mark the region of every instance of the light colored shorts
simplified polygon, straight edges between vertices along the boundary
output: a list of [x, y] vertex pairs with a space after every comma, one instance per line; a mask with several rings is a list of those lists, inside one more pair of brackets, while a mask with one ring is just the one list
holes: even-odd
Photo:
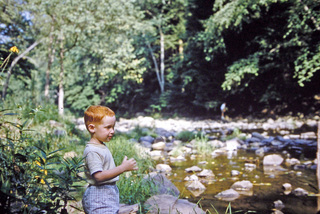
[[83, 207], [86, 214], [114, 214], [119, 212], [119, 192], [118, 188], [115, 183], [113, 184], [108, 184], [97, 186], [89, 185], [85, 192], [83, 197], [82, 202]]

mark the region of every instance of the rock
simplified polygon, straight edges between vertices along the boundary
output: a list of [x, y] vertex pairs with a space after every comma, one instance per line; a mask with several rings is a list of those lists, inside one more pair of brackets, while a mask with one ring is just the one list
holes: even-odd
[[166, 143], [164, 142], [158, 142], [153, 144], [152, 145], [152, 149], [157, 150], [164, 150], [164, 149], [166, 145]]
[[249, 181], [243, 180], [245, 181], [238, 181], [233, 184], [232, 183], [231, 189], [233, 189], [237, 191], [250, 191], [252, 189], [253, 185], [250, 181]]
[[293, 166], [291, 165], [296, 165], [300, 164], [300, 161], [299, 160], [295, 158], [290, 158], [292, 159], [289, 158], [287, 159], [286, 159], [285, 163], [287, 164], [285, 165]]
[[205, 165], [209, 163], [206, 161], [201, 161], [197, 164], [201, 165]]
[[140, 116], [136, 119], [138, 119], [139, 126], [142, 127], [154, 128], [155, 126], [155, 120], [151, 117], [144, 117]]
[[187, 172], [198, 172], [202, 170], [200, 167], [196, 166], [191, 166], [193, 167], [187, 168], [184, 170]]
[[153, 182], [155, 187], [154, 186], [153, 192], [154, 190], [155, 194], [166, 194], [174, 196], [179, 196], [180, 194], [180, 192], [174, 184], [168, 179], [166, 177], [164, 174], [155, 172], [151, 172], [153, 173], [150, 173], [143, 178], [149, 181]]
[[177, 157], [170, 157], [170, 162], [184, 161], [186, 161], [186, 158], [180, 155]]
[[163, 195], [155, 195], [150, 198], [146, 201], [144, 205], [148, 207], [149, 213], [166, 214], [182, 214], [180, 213], [187, 214], [206, 214], [203, 210], [199, 208], [197, 204], [192, 203], [185, 199], [180, 199], [177, 197], [165, 194], [161, 194]]
[[211, 172], [213, 171], [208, 169], [204, 169], [199, 173], [196, 174], [200, 177], [211, 177], [211, 178], [215, 176], [213, 172]]
[[215, 197], [221, 200], [230, 201], [232, 201], [238, 198], [240, 195], [236, 190], [232, 189], [228, 189], [228, 190], [223, 191], [217, 194]]
[[172, 169], [169, 165], [165, 164], [157, 164], [156, 166], [156, 170], [160, 172], [171, 172], [172, 170]]
[[260, 148], [256, 150], [255, 153], [257, 155], [263, 156], [265, 151], [264, 152], [264, 148]]
[[231, 176], [236, 176], [240, 175], [240, 172], [237, 170], [231, 170]]
[[140, 137], [139, 142], [145, 141], [151, 143], [153, 143], [155, 139], [153, 137], [149, 136], [142, 136], [144, 137]]
[[147, 141], [142, 141], [140, 142], [141, 146], [142, 146], [146, 148], [150, 148], [151, 150], [152, 146], [152, 143]]
[[200, 179], [195, 175], [194, 174], [190, 176], [188, 176], [183, 180], [188, 181], [197, 181]]
[[274, 210], [271, 214], [284, 214], [282, 211], [278, 210]]
[[259, 139], [261, 142], [265, 137], [260, 134], [261, 133], [256, 132], [252, 132], [251, 136], [252, 134], [252, 137]]
[[283, 188], [285, 192], [291, 192], [292, 188], [292, 185], [289, 183], [285, 183], [282, 185], [282, 189]]
[[301, 133], [300, 135], [301, 139], [317, 139], [317, 137], [315, 133], [316, 132], [304, 132], [306, 133]]
[[236, 139], [232, 139], [234, 140], [230, 140], [226, 141], [226, 150], [228, 151], [232, 151], [237, 150], [240, 146], [240, 145]]
[[291, 192], [296, 196], [304, 196], [308, 195], [308, 192], [302, 188], [297, 188]]
[[149, 152], [151, 157], [162, 157], [162, 151], [158, 150], [153, 150], [155, 151], [151, 151]]
[[245, 170], [247, 171], [251, 171], [255, 169], [256, 169], [257, 165], [256, 167], [256, 164], [249, 163], [245, 163]]
[[274, 208], [278, 210], [280, 210], [284, 208], [285, 206], [281, 200], [278, 200], [273, 202], [274, 204]]
[[139, 205], [137, 204], [132, 205], [120, 204], [119, 210], [118, 214], [135, 214], [137, 213], [139, 209]]
[[188, 190], [205, 190], [206, 188], [200, 181], [196, 180], [192, 181], [189, 182], [185, 185]]
[[280, 163], [282, 163], [284, 159], [279, 155], [275, 154], [271, 154], [273, 155], [268, 155], [264, 157], [263, 161], [263, 165], [267, 165], [267, 166], [271, 165], [272, 166], [277, 166], [282, 164]]

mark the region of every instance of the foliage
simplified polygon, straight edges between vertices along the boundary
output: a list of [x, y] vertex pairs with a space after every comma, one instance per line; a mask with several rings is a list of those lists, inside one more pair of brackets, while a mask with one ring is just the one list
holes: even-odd
[[121, 136], [120, 137], [116, 137], [111, 141], [107, 145], [113, 154], [116, 165], [120, 165], [125, 155], [129, 158], [134, 158], [137, 162], [138, 167], [138, 171], [134, 171], [125, 173], [121, 175], [118, 182], [118, 186], [120, 194], [120, 199], [121, 203], [131, 204], [140, 203], [145, 201], [152, 196], [153, 191], [153, 182], [147, 181], [144, 177], [149, 173], [150, 169], [154, 167], [154, 164], [151, 160], [150, 156], [140, 148], [135, 144], [129, 141], [125, 137]]
[[198, 153], [205, 156], [207, 155], [211, 155], [211, 154], [215, 148], [213, 148], [210, 144], [208, 140], [208, 138], [204, 133], [200, 133], [202, 134], [197, 135], [195, 139], [194, 146]]
[[[57, 213], [59, 209], [63, 213], [67, 205], [68, 201], [73, 200], [71, 193], [77, 187], [73, 184], [83, 179], [78, 174], [82, 166], [82, 160], [75, 158], [71, 160], [65, 159], [61, 159], [58, 154], [61, 149], [55, 150], [50, 152], [51, 142], [45, 141], [41, 141], [30, 128], [29, 119], [19, 118], [17, 114], [8, 112], [2, 110], [0, 116], [1, 123], [0, 130], [1, 137], [0, 141], [1, 175], [0, 187], [1, 201], [1, 211], [6, 213], [15, 211], [27, 213], [32, 212], [39, 212], [44, 210], [50, 213]], [[7, 120], [7, 117], [15, 117], [16, 119]], [[59, 170], [55, 171], [56, 167]], [[64, 202], [62, 205], [60, 201]]]
[[175, 137], [177, 140], [180, 140], [184, 142], [189, 142], [197, 136], [196, 133], [189, 131], [183, 131], [179, 132]]

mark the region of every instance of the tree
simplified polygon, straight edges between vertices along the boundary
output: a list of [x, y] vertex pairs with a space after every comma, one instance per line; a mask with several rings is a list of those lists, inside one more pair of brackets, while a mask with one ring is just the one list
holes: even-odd
[[[299, 96], [294, 97], [283, 96], [283, 94], [295, 91], [302, 95], [303, 90], [298, 88], [298, 83], [302, 86], [306, 81], [310, 81], [314, 73], [318, 70], [319, 44], [317, 37], [319, 33], [317, 20], [319, 20], [317, 1], [305, 1], [281, 0], [248, 1], [238, 0], [236, 1], [216, 1], [214, 7], [214, 13], [206, 22], [204, 35], [205, 37], [205, 47], [206, 57], [208, 61], [214, 61], [218, 58], [224, 57], [223, 63], [225, 64], [225, 80], [222, 85], [223, 89], [228, 90], [230, 94], [241, 94], [245, 93], [250, 94], [258, 102], [269, 104], [282, 104], [281, 110], [299, 99], [306, 98]], [[299, 80], [294, 82], [294, 77]], [[261, 81], [266, 82], [261, 85]]]

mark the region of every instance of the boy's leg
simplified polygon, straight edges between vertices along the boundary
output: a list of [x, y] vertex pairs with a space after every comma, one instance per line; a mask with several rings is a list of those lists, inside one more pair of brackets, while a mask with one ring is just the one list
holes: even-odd
[[87, 214], [113, 214], [118, 213], [119, 209], [119, 191], [116, 185], [115, 184], [113, 185], [89, 186], [86, 191], [82, 200], [84, 209]]

